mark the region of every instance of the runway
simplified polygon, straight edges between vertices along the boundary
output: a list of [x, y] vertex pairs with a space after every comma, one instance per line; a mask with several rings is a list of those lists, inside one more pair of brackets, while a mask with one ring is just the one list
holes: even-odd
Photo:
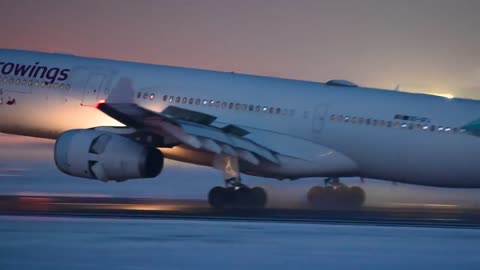
[[333, 269], [479, 269], [480, 258], [477, 254], [478, 239], [480, 239], [480, 212], [475, 209], [465, 209], [442, 205], [425, 205], [421, 207], [402, 207], [353, 209], [317, 209], [211, 210], [205, 201], [141, 199], [98, 197], [93, 198], [34, 196], [0, 196], [0, 269], [49, 269], [203, 269], [305, 269], [310, 268]]
[[176, 200], [92, 197], [30, 196], [0, 196], [0, 215], [17, 215], [63, 217], [91, 217], [159, 219], [208, 220], [251, 221], [274, 222], [307, 223], [342, 224], [397, 226], [447, 227], [452, 228], [480, 228], [480, 209], [473, 209], [458, 207], [450, 205], [415, 205], [378, 208], [342, 209], [313, 209], [309, 208], [285, 209], [272, 208], [262, 209], [211, 209], [206, 201], [198, 200]]

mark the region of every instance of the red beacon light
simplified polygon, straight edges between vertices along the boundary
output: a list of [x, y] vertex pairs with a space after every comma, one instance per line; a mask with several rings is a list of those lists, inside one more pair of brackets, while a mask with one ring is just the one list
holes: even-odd
[[98, 108], [100, 105], [105, 103], [105, 100], [99, 100], [96, 106]]

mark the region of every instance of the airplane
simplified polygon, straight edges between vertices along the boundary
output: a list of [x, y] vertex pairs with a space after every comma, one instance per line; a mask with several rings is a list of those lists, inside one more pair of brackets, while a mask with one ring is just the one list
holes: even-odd
[[59, 171], [72, 176], [103, 181], [120, 181], [158, 177], [166, 159], [212, 167], [223, 172], [225, 185], [212, 188], [207, 197], [213, 208], [248, 207], [265, 207], [268, 200], [267, 192], [261, 187], [250, 187], [242, 183], [242, 174], [285, 180], [318, 177], [326, 182], [311, 188], [306, 195], [307, 201], [315, 208], [326, 204], [350, 207], [362, 207], [366, 198], [365, 190], [358, 186], [348, 186], [339, 180], [345, 177], [372, 178], [401, 183], [454, 188], [480, 188], [480, 167], [477, 158], [480, 151], [480, 102], [471, 100], [369, 88], [344, 80], [331, 80], [325, 83], [177, 67], [83, 57], [68, 54], [2, 49], [0, 53], [0, 132], [55, 140], [54, 159]]

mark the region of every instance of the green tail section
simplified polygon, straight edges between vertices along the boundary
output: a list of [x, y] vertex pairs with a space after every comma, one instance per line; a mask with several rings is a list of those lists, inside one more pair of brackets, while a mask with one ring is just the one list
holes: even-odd
[[477, 136], [480, 136], [480, 119], [478, 119], [474, 121], [469, 123], [462, 127], [465, 131], [469, 132]]

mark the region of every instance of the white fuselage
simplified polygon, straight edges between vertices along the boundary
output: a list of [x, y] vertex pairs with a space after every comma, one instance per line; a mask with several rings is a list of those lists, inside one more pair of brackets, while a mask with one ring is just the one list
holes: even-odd
[[[249, 131], [251, 139], [280, 153], [303, 160], [310, 165], [304, 167], [300, 164], [273, 172], [266, 168], [246, 168], [247, 173], [279, 178], [297, 178], [315, 176], [358, 176], [424, 185], [458, 187], [480, 187], [480, 163], [477, 159], [480, 148], [480, 138], [463, 131], [461, 127], [480, 118], [480, 103], [472, 100], [452, 99], [421, 94], [413, 94], [391, 91], [238, 74], [79, 57], [67, 55], [9, 50], [0, 50], [0, 132], [55, 139], [65, 130], [122, 125], [96, 109], [94, 105], [99, 101], [107, 98], [116, 82], [122, 77], [131, 78], [134, 84], [136, 103], [151, 110], [159, 112], [171, 105], [216, 116], [215, 125], [234, 124]], [[190, 150], [176, 151], [164, 149], [168, 158], [204, 165], [210, 165], [201, 153], [196, 154]], [[337, 161], [324, 158], [334, 152], [350, 161]], [[46, 67], [38, 72], [21, 71], [21, 65], [34, 71], [40, 67]]]

